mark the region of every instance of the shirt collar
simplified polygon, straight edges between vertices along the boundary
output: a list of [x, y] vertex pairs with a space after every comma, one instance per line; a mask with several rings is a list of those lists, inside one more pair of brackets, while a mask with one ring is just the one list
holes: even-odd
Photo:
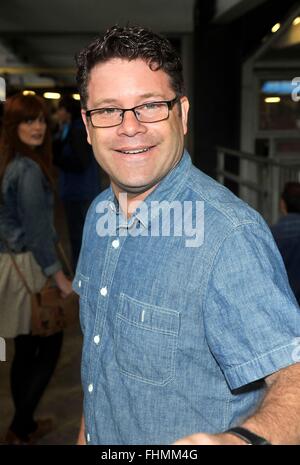
[[[120, 227], [130, 227], [137, 219], [144, 228], [148, 228], [150, 220], [156, 218], [152, 211], [151, 219], [148, 212], [152, 202], [161, 202], [165, 201], [172, 202], [177, 196], [185, 184], [189, 174], [192, 164], [190, 156], [188, 152], [185, 149], [179, 162], [160, 182], [156, 187], [144, 200], [144, 204], [147, 208], [141, 210], [133, 213], [133, 214], [127, 222], [124, 217], [120, 223]], [[119, 204], [110, 185], [109, 199], [117, 213], [119, 213]]]

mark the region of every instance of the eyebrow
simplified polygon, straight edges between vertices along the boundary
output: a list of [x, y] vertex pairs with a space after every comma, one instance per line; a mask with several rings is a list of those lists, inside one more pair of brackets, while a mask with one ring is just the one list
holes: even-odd
[[[110, 98], [106, 98], [108, 99], [104, 99], [96, 101], [95, 106], [92, 108], [100, 108], [104, 105], [114, 104], [115, 105], [120, 105], [120, 101], [118, 99]], [[163, 95], [159, 93], [155, 93], [151, 92], [152, 93], [146, 93], [139, 96], [137, 97], [141, 99], [141, 100], [149, 98], [156, 98], [160, 100], [166, 100], [166, 99]]]

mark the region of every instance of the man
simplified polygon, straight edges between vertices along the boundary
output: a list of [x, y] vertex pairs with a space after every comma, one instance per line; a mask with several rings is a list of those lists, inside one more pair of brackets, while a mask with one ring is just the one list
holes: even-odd
[[[84, 412], [79, 440], [80, 444], [199, 444], [300, 443], [300, 388], [297, 344], [300, 325], [300, 316], [287, 281], [280, 257], [269, 230], [259, 215], [223, 187], [195, 168], [184, 146], [189, 104], [183, 88], [181, 62], [166, 39], [138, 27], [114, 27], [83, 50], [77, 57], [78, 72], [77, 78], [81, 95], [83, 121], [96, 158], [111, 180], [111, 187], [95, 199], [89, 210], [85, 225], [82, 248], [73, 287], [80, 294], [82, 327], [84, 335], [82, 370], [84, 394]], [[239, 425], [245, 428], [225, 431]]]
[[283, 215], [276, 224], [274, 224], [271, 228], [272, 233], [282, 256], [288, 275], [290, 285], [294, 293], [298, 303], [300, 306], [300, 183], [296, 182], [288, 182], [284, 187], [280, 201], [280, 209]]

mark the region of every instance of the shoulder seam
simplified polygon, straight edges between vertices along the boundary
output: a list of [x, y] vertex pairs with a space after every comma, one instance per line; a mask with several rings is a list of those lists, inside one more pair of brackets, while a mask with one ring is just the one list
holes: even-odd
[[254, 220], [238, 220], [241, 221], [237, 223], [231, 216], [227, 214], [227, 212], [220, 209], [211, 199], [207, 199], [207, 198], [203, 193], [196, 190], [192, 186], [188, 185], [187, 184], [188, 189], [199, 195], [201, 195], [202, 199], [206, 202], [213, 208], [221, 215], [225, 217], [230, 223], [233, 227], [238, 227], [238, 226], [250, 223], [256, 223], [256, 221]]
[[[256, 219], [252, 220], [239, 220], [239, 222], [237, 222], [225, 211], [220, 209], [212, 199], [208, 199], [205, 195], [203, 191], [203, 190], [195, 188], [196, 187], [192, 185], [191, 179], [192, 175], [194, 178], [195, 174], [192, 171], [191, 175], [188, 180], [186, 185], [188, 189], [189, 189], [196, 194], [200, 195], [202, 199], [206, 202], [213, 208], [221, 215], [225, 217], [230, 223], [234, 227], [245, 224], [257, 223]], [[225, 187], [213, 180], [215, 182], [222, 188], [224, 188]], [[237, 197], [237, 200], [243, 201]]]

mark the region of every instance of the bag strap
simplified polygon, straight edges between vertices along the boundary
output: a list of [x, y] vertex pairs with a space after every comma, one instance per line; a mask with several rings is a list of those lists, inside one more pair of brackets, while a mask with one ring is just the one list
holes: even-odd
[[11, 259], [13, 265], [16, 271], [25, 287], [28, 293], [32, 296], [33, 294], [26, 280], [24, 275], [20, 269], [16, 261], [13, 253], [11, 250], [7, 241], [1, 237], [1, 239], [4, 243], [6, 247], [8, 253]]
[[57, 247], [61, 256], [62, 260], [64, 263], [69, 274], [71, 278], [74, 278], [74, 274], [69, 260], [61, 243], [62, 242], [58, 242]]
[[[1, 239], [4, 243], [6, 247], [8, 253], [11, 259], [12, 263], [18, 274], [27, 291], [31, 296], [34, 294], [31, 290], [28, 284], [24, 275], [18, 265], [15, 259], [14, 255], [9, 246], [8, 242], [1, 237], [0, 236]], [[73, 273], [70, 263], [66, 255], [61, 243], [59, 241], [58, 246], [58, 248], [64, 262], [68, 271], [70, 274], [71, 278], [74, 276]]]

